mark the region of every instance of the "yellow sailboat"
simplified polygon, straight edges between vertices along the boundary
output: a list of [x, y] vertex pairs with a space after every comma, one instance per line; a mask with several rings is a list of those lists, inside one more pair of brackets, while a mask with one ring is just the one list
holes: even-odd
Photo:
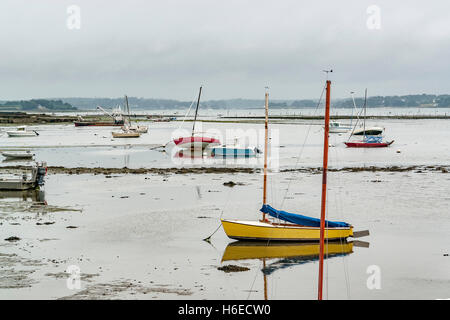
[[[268, 103], [269, 95], [267, 91], [265, 94], [265, 141], [264, 164], [264, 179], [263, 196], [262, 219], [258, 221], [248, 221], [224, 219], [221, 220], [224, 230], [228, 237], [236, 240], [279, 241], [324, 241], [324, 239], [329, 241], [346, 239], [353, 236], [353, 226], [345, 222], [341, 222], [325, 221], [326, 185], [326, 178], [328, 162], [328, 144], [329, 122], [330, 92], [331, 81], [327, 81], [326, 92], [326, 103], [325, 124], [324, 147], [323, 179], [322, 188], [322, 206], [321, 219], [295, 214], [274, 209], [266, 203], [267, 175], [268, 125]], [[277, 223], [266, 218], [266, 214], [277, 219], [283, 220], [287, 223]]]

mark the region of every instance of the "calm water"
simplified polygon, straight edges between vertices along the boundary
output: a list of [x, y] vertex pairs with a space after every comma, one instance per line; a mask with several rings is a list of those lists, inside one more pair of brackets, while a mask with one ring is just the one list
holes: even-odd
[[[177, 148], [157, 148], [165, 145], [174, 137], [190, 135], [191, 123], [167, 122], [163, 123], [149, 123], [149, 132], [139, 138], [125, 139], [113, 139], [110, 132], [117, 129], [104, 127], [86, 128], [76, 128], [72, 125], [53, 125], [31, 127], [39, 132], [38, 137], [11, 138], [4, 134], [0, 136], [0, 149], [22, 148], [31, 149], [36, 155], [36, 160], [45, 160], [50, 165], [73, 167], [122, 167], [126, 166], [132, 168], [151, 167], [202, 166], [240, 166], [261, 167], [263, 158], [251, 159], [214, 159], [208, 158], [196, 159], [176, 157]], [[346, 148], [343, 142], [348, 140], [348, 134], [330, 134], [330, 166], [376, 166], [440, 164], [448, 165], [450, 161], [450, 122], [446, 120], [385, 120], [383, 121], [372, 121], [366, 125], [380, 125], [385, 127], [385, 140], [396, 140], [391, 147], [379, 149], [358, 149]], [[320, 166], [322, 162], [323, 129], [320, 121], [303, 122], [283, 124], [278, 123], [269, 125], [272, 136], [271, 145], [271, 168], [276, 169], [303, 166]], [[264, 140], [263, 124], [205, 123], [196, 125], [199, 130], [218, 136], [222, 142], [232, 143], [238, 137], [238, 143], [246, 143], [251, 146], [258, 146], [263, 150]], [[0, 165], [11, 165], [11, 162], [2, 162]]]

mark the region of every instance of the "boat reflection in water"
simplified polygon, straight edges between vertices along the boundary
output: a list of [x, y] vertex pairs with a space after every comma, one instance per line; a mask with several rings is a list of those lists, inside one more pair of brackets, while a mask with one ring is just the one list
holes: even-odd
[[47, 203], [45, 199], [45, 191], [43, 190], [39, 190], [32, 189], [28, 190], [1, 190], [0, 193], [0, 200], [15, 200], [19, 201], [32, 202], [34, 203], [47, 205]]
[[[227, 246], [222, 257], [222, 262], [228, 261], [251, 260], [262, 260], [263, 264], [262, 272], [264, 277], [264, 299], [267, 299], [267, 276], [278, 270], [291, 267], [297, 265], [301, 265], [319, 260], [320, 243], [290, 242], [252, 242], [236, 241]], [[324, 252], [324, 258], [327, 259], [337, 257], [347, 256], [353, 253], [353, 246], [369, 247], [367, 242], [357, 241], [351, 242], [343, 241], [341, 242], [333, 242], [325, 243]], [[266, 260], [271, 260], [276, 259], [269, 264], [266, 264]]]

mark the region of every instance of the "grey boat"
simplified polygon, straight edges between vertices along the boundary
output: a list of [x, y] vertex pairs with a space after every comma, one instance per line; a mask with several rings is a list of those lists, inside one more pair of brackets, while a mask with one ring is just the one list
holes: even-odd
[[17, 175], [12, 177], [0, 177], [0, 190], [20, 190], [37, 189], [44, 185], [44, 177], [47, 171], [47, 166], [45, 161], [40, 163], [36, 163], [31, 169], [31, 176], [25, 172], [21, 175]]

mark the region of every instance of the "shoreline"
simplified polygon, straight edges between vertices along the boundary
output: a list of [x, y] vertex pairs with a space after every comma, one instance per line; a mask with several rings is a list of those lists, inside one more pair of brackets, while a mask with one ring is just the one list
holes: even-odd
[[[250, 174], [259, 173], [263, 170], [259, 168], [247, 168], [243, 167], [239, 168], [219, 167], [203, 167], [181, 168], [172, 167], [168, 168], [133, 168], [121, 167], [123, 168], [77, 167], [48, 166], [48, 174], [92, 174], [96, 175], [101, 174], [105, 175], [118, 174], [157, 174], [161, 175], [174, 174], [228, 174], [245, 173]], [[380, 167], [376, 166], [356, 167], [328, 168], [328, 172], [408, 172], [415, 171], [415, 173], [432, 172], [450, 173], [450, 165], [412, 165], [410, 166], [398, 166]], [[286, 169], [282, 169], [277, 173], [296, 172], [317, 174], [322, 172], [322, 167], [302, 167], [304, 168]], [[6, 166], [0, 167], [0, 171], [19, 170], [29, 170], [29, 166], [18, 165], [20, 166]]]

